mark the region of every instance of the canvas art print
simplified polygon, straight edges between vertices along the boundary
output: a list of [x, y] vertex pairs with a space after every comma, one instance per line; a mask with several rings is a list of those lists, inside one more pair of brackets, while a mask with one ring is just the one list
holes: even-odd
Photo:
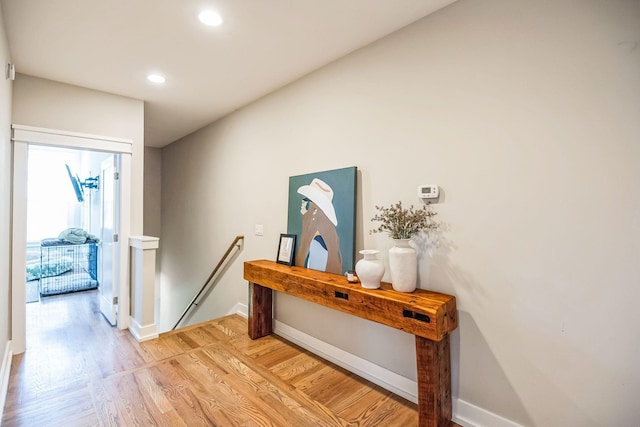
[[355, 250], [355, 220], [357, 167], [346, 168], [294, 176], [289, 178], [288, 221], [287, 233], [296, 235], [295, 265], [338, 274], [342, 274], [354, 268]]

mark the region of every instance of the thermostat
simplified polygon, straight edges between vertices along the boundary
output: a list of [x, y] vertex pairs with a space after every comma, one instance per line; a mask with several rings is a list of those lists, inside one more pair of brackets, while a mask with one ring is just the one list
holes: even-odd
[[420, 185], [417, 190], [418, 194], [418, 198], [425, 199], [437, 199], [439, 196], [439, 187], [436, 185]]

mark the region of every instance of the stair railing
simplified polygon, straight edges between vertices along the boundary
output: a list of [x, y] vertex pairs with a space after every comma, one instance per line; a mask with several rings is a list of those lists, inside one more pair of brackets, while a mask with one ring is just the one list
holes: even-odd
[[213, 278], [217, 273], [223, 265], [229, 255], [236, 246], [239, 250], [241, 246], [239, 242], [244, 239], [244, 236], [236, 236], [232, 243], [230, 245], [227, 250], [209, 276], [204, 283], [199, 291], [184, 311], [172, 329], [175, 330], [187, 314], [191, 309], [193, 307], [199, 304], [195, 301], [201, 302], [197, 300], [203, 293]]

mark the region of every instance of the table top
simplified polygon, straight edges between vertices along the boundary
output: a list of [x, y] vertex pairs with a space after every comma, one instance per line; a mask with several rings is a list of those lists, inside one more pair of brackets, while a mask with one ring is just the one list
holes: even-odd
[[380, 289], [365, 289], [358, 283], [349, 283], [345, 276], [300, 267], [283, 265], [268, 260], [245, 261], [244, 268], [244, 278], [253, 283], [307, 300], [363, 318], [381, 323], [412, 334], [439, 341], [458, 326], [457, 318], [456, 300], [454, 296], [418, 288], [413, 293], [404, 293], [393, 290], [391, 284], [382, 281]]

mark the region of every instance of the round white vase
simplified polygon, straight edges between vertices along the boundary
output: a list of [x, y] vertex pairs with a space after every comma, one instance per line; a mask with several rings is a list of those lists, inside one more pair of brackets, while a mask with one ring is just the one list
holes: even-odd
[[417, 255], [415, 249], [409, 246], [409, 239], [394, 239], [394, 246], [389, 249], [389, 266], [393, 290], [410, 293], [416, 289], [417, 275]]
[[372, 289], [376, 289], [380, 287], [380, 283], [385, 271], [383, 263], [377, 258], [378, 250], [362, 250], [358, 252], [365, 257], [356, 263], [355, 270], [363, 288]]

